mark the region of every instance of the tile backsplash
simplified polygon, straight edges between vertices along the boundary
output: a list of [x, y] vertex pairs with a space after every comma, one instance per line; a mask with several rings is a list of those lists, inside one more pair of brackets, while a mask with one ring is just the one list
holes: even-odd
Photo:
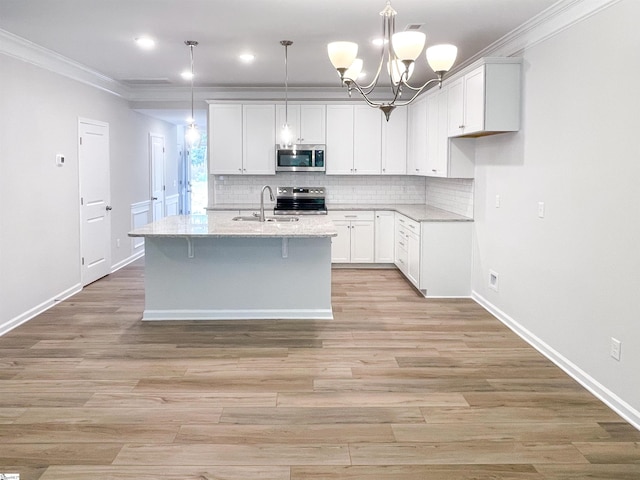
[[290, 173], [282, 172], [273, 176], [211, 175], [209, 185], [210, 204], [215, 205], [251, 203], [259, 203], [261, 189], [265, 184], [273, 187], [284, 186], [325, 186], [328, 204], [427, 204], [469, 217], [473, 217], [473, 179], [450, 179], [410, 176], [336, 176], [319, 173]]
[[473, 218], [473, 206], [474, 184], [473, 179], [455, 179], [426, 177], [426, 204], [436, 207], [458, 214]]
[[258, 203], [261, 189], [264, 185], [276, 186], [324, 186], [326, 190], [326, 198], [328, 203], [340, 204], [351, 203], [392, 204], [402, 203], [409, 204], [424, 204], [426, 200], [425, 183], [425, 177], [395, 176], [343, 176], [325, 175], [321, 173], [292, 173], [282, 172], [273, 176], [211, 175], [210, 189], [210, 197], [215, 205], [234, 203]]

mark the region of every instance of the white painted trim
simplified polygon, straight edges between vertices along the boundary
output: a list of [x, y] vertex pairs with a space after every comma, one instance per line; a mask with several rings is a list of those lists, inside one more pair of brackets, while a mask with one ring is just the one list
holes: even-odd
[[55, 73], [91, 86], [120, 97], [129, 98], [132, 94], [125, 86], [117, 81], [68, 58], [11, 33], [0, 29], [0, 53], [17, 59]]
[[142, 321], [151, 321], [166, 320], [170, 321], [179, 320], [248, 320], [264, 319], [267, 320], [284, 319], [291, 320], [295, 319], [308, 320], [333, 320], [333, 314], [331, 309], [278, 310], [260, 310], [256, 309], [244, 310], [152, 310], [144, 309]]
[[[130, 208], [131, 214], [131, 231], [149, 223], [150, 200], [146, 200], [144, 201], [138, 202], [131, 204]], [[131, 249], [133, 252], [140, 251], [144, 252], [144, 237], [134, 237], [129, 240], [131, 240]], [[144, 214], [144, 223], [137, 223], [137, 218], [143, 216]]]
[[472, 291], [472, 298], [480, 305], [525, 341], [566, 373], [636, 428], [640, 430], [640, 412], [634, 408], [610, 390], [597, 381], [591, 376], [520, 324], [476, 292]]
[[134, 254], [112, 266], [111, 269], [111, 273], [113, 273], [141, 258], [144, 256], [144, 250], [140, 250], [142, 251], [135, 252]]
[[[176, 192], [176, 194], [165, 196], [165, 216], [171, 216], [179, 214], [179, 202], [180, 196]], [[171, 213], [170, 209], [175, 206], [175, 210]]]
[[57, 304], [78, 293], [82, 290], [82, 285], [78, 283], [68, 289], [41, 303], [21, 314], [0, 325], [0, 336], [5, 334], [30, 320], [31, 319], [51, 308]]

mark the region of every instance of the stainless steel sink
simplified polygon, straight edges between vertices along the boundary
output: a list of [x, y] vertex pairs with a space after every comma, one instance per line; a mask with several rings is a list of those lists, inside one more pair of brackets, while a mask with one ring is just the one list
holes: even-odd
[[[289, 216], [281, 216], [277, 217], [266, 217], [266, 222], [285, 223], [294, 222], [299, 221], [299, 217]], [[258, 222], [260, 221], [259, 217], [255, 216], [238, 216], [231, 219], [234, 221], [241, 221]]]

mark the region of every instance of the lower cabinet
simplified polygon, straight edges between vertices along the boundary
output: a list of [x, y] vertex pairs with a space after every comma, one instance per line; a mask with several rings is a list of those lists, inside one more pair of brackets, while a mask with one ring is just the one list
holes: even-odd
[[335, 223], [338, 235], [332, 238], [332, 263], [374, 263], [374, 213], [371, 211], [335, 211], [329, 213], [329, 218]]
[[468, 297], [471, 293], [471, 254], [472, 222], [416, 222], [396, 212], [395, 245], [395, 264], [410, 282], [426, 297]]
[[375, 242], [374, 263], [394, 263], [395, 258], [394, 253], [395, 246], [394, 242], [395, 238], [395, 212], [391, 211], [375, 211]]

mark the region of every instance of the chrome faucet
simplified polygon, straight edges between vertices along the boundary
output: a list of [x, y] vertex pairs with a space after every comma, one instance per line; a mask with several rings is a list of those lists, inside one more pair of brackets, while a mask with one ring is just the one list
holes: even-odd
[[268, 189], [270, 196], [270, 200], [275, 202], [275, 198], [272, 190], [270, 186], [266, 185], [262, 188], [260, 202], [260, 211], [259, 220], [260, 222], [264, 222], [266, 221], [264, 209], [264, 193], [266, 189]]

